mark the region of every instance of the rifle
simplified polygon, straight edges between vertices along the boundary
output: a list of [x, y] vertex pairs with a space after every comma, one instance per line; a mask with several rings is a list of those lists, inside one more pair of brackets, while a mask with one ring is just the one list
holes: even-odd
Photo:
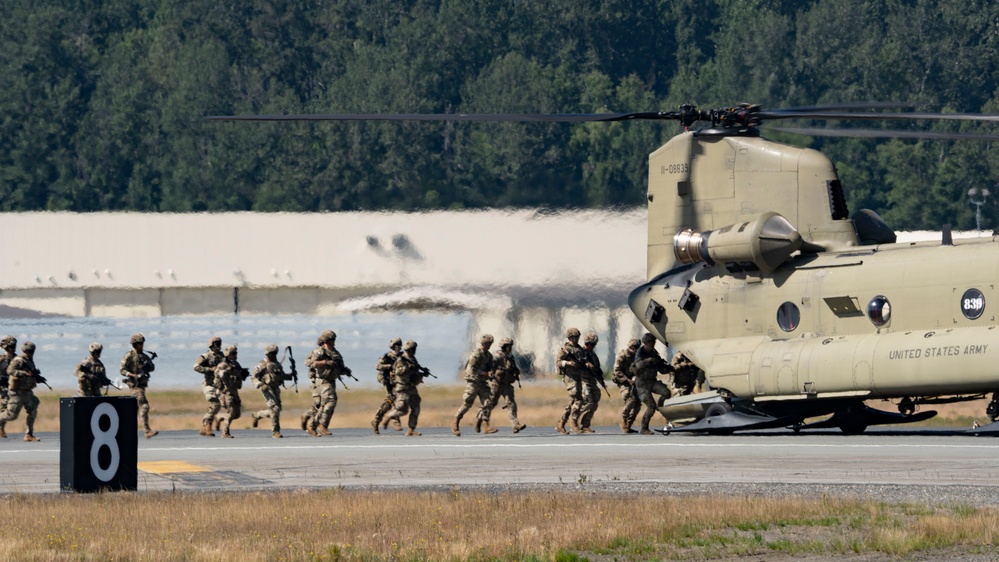
[[298, 376], [295, 358], [294, 359], [291, 345], [285, 347], [285, 353], [288, 359], [289, 359], [291, 375], [294, 382], [294, 388], [296, 393], [299, 393], [298, 386]]
[[43, 384], [51, 390], [53, 390], [53, 388], [47, 383], [47, 379], [41, 376], [40, 371], [35, 370], [37, 371], [33, 374], [36, 380], [36, 382]]
[[428, 368], [420, 365], [419, 369], [421, 373], [425, 376], [428, 376], [432, 378], [436, 379], [439, 377], [437, 377], [433, 374], [432, 374]]

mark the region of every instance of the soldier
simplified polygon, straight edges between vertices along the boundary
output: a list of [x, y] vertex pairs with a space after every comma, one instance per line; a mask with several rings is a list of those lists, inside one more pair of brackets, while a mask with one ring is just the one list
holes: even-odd
[[11, 360], [7, 368], [7, 374], [9, 378], [9, 397], [7, 409], [0, 416], [0, 438], [6, 438], [5, 426], [7, 422], [17, 418], [23, 406], [27, 412], [24, 441], [29, 442], [41, 441], [33, 433], [34, 423], [37, 413], [39, 401], [32, 391], [38, 384], [46, 382], [33, 362], [33, 357], [36, 347], [34, 343], [27, 341], [22, 344], [22, 354]]
[[386, 396], [376, 413], [371, 425], [375, 434], [379, 434], [379, 426], [384, 418], [384, 428], [387, 428], [389, 421], [393, 423], [394, 430], [402, 430], [401, 421], [397, 418], [390, 418], [385, 415], [393, 408], [395, 400], [394, 387], [391, 374], [392, 368], [402, 351], [402, 339], [394, 338], [390, 343], [390, 349], [378, 361], [375, 366], [378, 382], [386, 388]]
[[399, 419], [409, 412], [407, 436], [420, 436], [416, 429], [420, 412], [421, 398], [418, 392], [418, 385], [422, 383], [426, 369], [419, 364], [415, 356], [417, 342], [408, 339], [402, 347], [403, 351], [394, 364], [391, 373], [391, 377], [394, 383], [395, 402], [394, 409], [387, 414], [388, 418]]
[[653, 434], [649, 427], [652, 418], [657, 411], [657, 402], [653, 394], [662, 395], [659, 402], [670, 397], [670, 390], [664, 383], [658, 380], [657, 373], [669, 373], [671, 369], [667, 363], [663, 360], [654, 346], [656, 339], [651, 333], [647, 333], [641, 337], [642, 346], [636, 352], [631, 369], [634, 376], [635, 388], [639, 401], [646, 406], [642, 417], [640, 434], [647, 435]]
[[[581, 392], [580, 406], [574, 417], [573, 427], [578, 426], [581, 433], [594, 433], [590, 426], [594, 414], [598, 407], [601, 396], [601, 385], [606, 391], [606, 386], [603, 379], [604, 375], [600, 365], [600, 360], [594, 350], [599, 339], [596, 333], [590, 332], [584, 338], [585, 368], [582, 375], [580, 388]], [[578, 415], [578, 423], [574, 420]]]
[[311, 407], [307, 411], [303, 413], [300, 419], [302, 431], [308, 431], [312, 419], [317, 416], [321, 402], [321, 398], [316, 377], [316, 371], [310, 364], [309, 359], [313, 354], [318, 353], [323, 344], [324, 339], [328, 331], [324, 331], [317, 339], [317, 349], [310, 352], [306, 359], [306, 364], [308, 371], [312, 401]]
[[566, 422], [572, 417], [572, 431], [579, 434], [582, 430], [578, 425], [578, 417], [573, 416], [573, 412], [578, 412], [581, 405], [581, 381], [585, 367], [584, 350], [577, 344], [581, 333], [577, 328], [569, 328], [566, 333], [567, 342], [559, 350], [556, 354], [556, 366], [559, 376], [565, 383], [569, 401], [565, 408], [562, 416], [556, 426], [556, 430], [563, 434], [567, 434], [565, 427]]
[[670, 363], [673, 373], [668, 385], [673, 396], [685, 396], [691, 394], [694, 390], [695, 386], [699, 383], [699, 377], [700, 369], [681, 352], [677, 352], [672, 358]]
[[5, 336], [0, 341], [0, 347], [6, 353], [0, 357], [0, 415], [6, 410], [8, 401], [9, 389], [9, 385], [7, 373], [7, 368], [9, 364], [16, 356], [16, 348], [17, 340], [12, 336]]
[[95, 342], [89, 345], [90, 354], [76, 366], [75, 373], [79, 382], [79, 395], [86, 397], [97, 397], [101, 396], [101, 389], [112, 384], [106, 374], [106, 369], [100, 358], [102, 351], [102, 344]]
[[309, 354], [305, 361], [310, 370], [315, 372], [316, 386], [319, 396], [317, 411], [310, 419], [306, 429], [310, 435], [317, 437], [321, 435], [331, 435], [328, 427], [338, 401], [336, 390], [336, 381], [351, 374], [351, 370], [345, 366], [342, 357], [335, 348], [336, 335], [331, 329], [322, 333], [320, 337], [320, 347]]
[[623, 433], [637, 433], [632, 426], [641, 408], [641, 404], [635, 391], [633, 376], [631, 372], [631, 367], [636, 352], [641, 344], [637, 338], [633, 338], [629, 342], [627, 347], [616, 356], [612, 380], [619, 388], [624, 405], [621, 412], [621, 428]]
[[126, 385], [130, 388], [137, 401], [138, 407], [138, 415], [143, 424], [146, 438], [151, 438], [159, 433], [151, 429], [149, 422], [149, 403], [146, 396], [146, 391], [151, 373], [155, 368], [151, 357], [143, 352], [145, 337], [140, 333], [135, 333], [130, 339], [132, 350], [128, 351], [123, 358], [120, 365], [120, 372]]
[[284, 382], [293, 379], [293, 375], [285, 373], [282, 366], [277, 360], [278, 346], [271, 344], [265, 347], [265, 358], [258, 363], [252, 374], [255, 386], [260, 389], [268, 409], [260, 410], [252, 415], [252, 426], [256, 428], [260, 419], [270, 418], [272, 426], [272, 438], [282, 438], [283, 436], [280, 432], [281, 392]]
[[488, 422], [490, 415], [489, 401], [490, 397], [489, 379], [493, 368], [493, 358], [489, 351], [494, 339], [489, 333], [481, 336], [479, 348], [474, 351], [466, 363], [464, 373], [466, 388], [463, 395], [463, 402], [457, 412], [452, 424], [452, 431], [456, 436], [460, 436], [460, 422], [465, 413], [470, 409], [476, 399], [480, 400], [480, 408], [476, 416], [475, 431], [490, 434], [499, 431], [489, 426]]
[[493, 368], [493, 375], [489, 382], [491, 392], [489, 402], [489, 408], [490, 412], [494, 409], [501, 397], [505, 398], [505, 403], [502, 408], [509, 409], [513, 429], [513, 433], [518, 433], [528, 426], [519, 422], [517, 414], [517, 406], [513, 384], [515, 382], [519, 383], [521, 374], [512, 351], [513, 339], [505, 338], [501, 341], [500, 350], [494, 355]]
[[209, 406], [201, 424], [200, 435], [214, 437], [212, 430], [212, 425], [221, 408], [217, 390], [214, 385], [215, 375], [215, 368], [223, 359], [221, 348], [222, 341], [220, 337], [214, 336], [209, 341], [208, 350], [199, 356], [192, 368], [203, 376], [203, 392]]
[[225, 348], [223, 360], [215, 368], [215, 374], [214, 385], [218, 391], [218, 395], [221, 407], [220, 412], [222, 438], [234, 438], [230, 431], [231, 422], [241, 417], [241, 402], [238, 391], [242, 387], [242, 383], [249, 375], [248, 370], [242, 367], [237, 360], [238, 352], [236, 345], [230, 345]]

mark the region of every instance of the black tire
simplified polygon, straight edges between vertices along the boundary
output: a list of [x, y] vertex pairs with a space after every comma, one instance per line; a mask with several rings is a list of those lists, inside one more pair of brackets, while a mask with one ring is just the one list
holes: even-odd
[[847, 421], [840, 424], [840, 428], [843, 433], [847, 435], [858, 435], [863, 433], [867, 429], [867, 425], [861, 423], [855, 422], [851, 422]]
[[705, 417], [712, 417], [722, 415], [728, 413], [732, 411], [731, 405], [726, 402], [719, 402], [711, 405], [706, 409], [705, 413]]

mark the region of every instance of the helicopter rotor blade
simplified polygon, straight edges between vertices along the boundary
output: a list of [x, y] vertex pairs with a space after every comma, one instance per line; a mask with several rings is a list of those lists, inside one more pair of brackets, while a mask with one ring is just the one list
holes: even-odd
[[673, 112], [635, 112], [629, 113], [579, 114], [370, 114], [309, 114], [209, 116], [204, 120], [215, 121], [419, 121], [442, 122], [544, 122], [561, 123], [606, 122], [637, 120], [672, 120], [677, 118]]
[[925, 131], [913, 131], [866, 129], [805, 128], [785, 127], [770, 127], [767, 129], [777, 131], [808, 136], [836, 137], [845, 138], [891, 138], [914, 139], [949, 140], [960, 140], [999, 141], [999, 135], [978, 134], [970, 133], [956, 133]]
[[861, 113], [824, 111], [802, 112], [783, 110], [769, 110], [767, 111], [760, 111], [757, 115], [760, 120], [797, 119], [834, 120], [869, 120], [873, 121], [888, 120], [901, 120], [910, 121], [919, 120], [942, 121], [976, 121], [999, 122], [999, 115], [987, 114], [953, 113], [944, 114], [938, 113], [917, 113], [913, 112], [879, 113]]

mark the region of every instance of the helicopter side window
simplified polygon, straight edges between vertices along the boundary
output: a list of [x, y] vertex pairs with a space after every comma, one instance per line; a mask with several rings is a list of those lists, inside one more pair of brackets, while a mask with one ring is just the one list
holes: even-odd
[[785, 302], [779, 306], [777, 313], [777, 322], [781, 329], [786, 332], [790, 332], [797, 328], [800, 322], [800, 312], [797, 306], [791, 302]]
[[882, 327], [888, 324], [891, 319], [891, 306], [886, 296], [878, 295], [869, 302], [867, 309], [867, 315], [871, 322], [877, 327]]

